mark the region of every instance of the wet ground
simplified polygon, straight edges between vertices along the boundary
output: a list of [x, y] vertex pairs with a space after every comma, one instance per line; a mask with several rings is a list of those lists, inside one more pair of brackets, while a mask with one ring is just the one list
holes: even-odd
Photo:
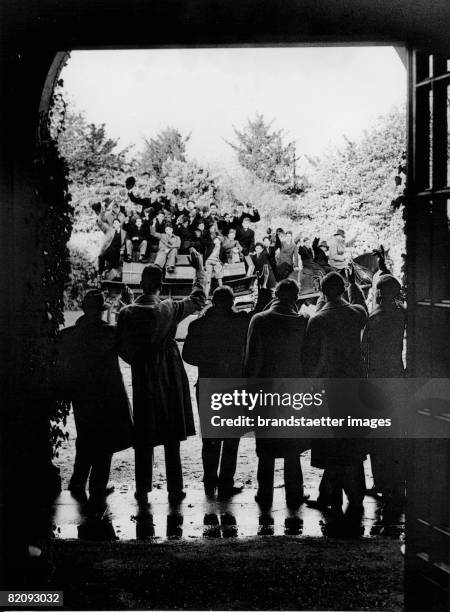
[[[304, 505], [297, 511], [288, 510], [285, 503], [282, 459], [276, 461], [274, 502], [271, 512], [263, 514], [254, 499], [256, 491], [256, 465], [255, 442], [253, 437], [242, 437], [239, 450], [236, 480], [244, 485], [244, 490], [226, 503], [205, 497], [202, 484], [201, 439], [197, 434], [181, 444], [186, 497], [180, 506], [169, 506], [165, 484], [164, 454], [162, 447], [156, 448], [154, 463], [154, 491], [149, 495], [149, 509], [140, 511], [134, 497], [134, 463], [133, 450], [129, 449], [114, 455], [110, 480], [116, 489], [108, 498], [107, 507], [95, 511], [73, 499], [69, 491], [64, 490], [55, 503], [54, 530], [57, 538], [70, 539], [115, 540], [151, 539], [160, 542], [168, 539], [243, 538], [255, 536], [288, 535], [303, 537], [321, 537], [329, 535], [337, 537], [402, 537], [402, 517], [384, 522], [379, 501], [367, 495], [364, 504], [364, 514], [361, 520], [348, 526]], [[67, 489], [75, 453], [75, 429], [72, 414], [67, 425], [69, 438], [63, 446], [56, 462], [61, 472], [63, 489]], [[306, 493], [315, 500], [322, 472], [310, 466], [309, 452], [304, 452], [301, 459]], [[195, 407], [194, 385], [197, 375], [196, 368], [185, 364], [191, 386], [192, 401]], [[129, 366], [122, 361], [121, 365], [127, 390], [131, 395], [131, 374]], [[366, 485], [372, 487], [370, 462], [366, 461]], [[80, 313], [68, 313], [66, 321], [70, 325]], [[186, 323], [178, 331], [180, 344], [186, 332]]]
[[360, 521], [351, 521], [322, 514], [319, 510], [303, 505], [297, 510], [290, 510], [286, 507], [283, 488], [275, 489], [274, 502], [270, 511], [261, 511], [254, 499], [254, 489], [248, 489], [226, 502], [207, 498], [202, 489], [195, 486], [186, 487], [187, 496], [180, 505], [169, 505], [165, 491], [157, 489], [150, 494], [148, 507], [140, 508], [135, 500], [132, 487], [121, 485], [108, 499], [107, 505], [101, 508], [91, 508], [88, 503], [80, 504], [65, 490], [55, 504], [54, 531], [57, 538], [102, 541], [127, 540], [145, 540], [159, 542], [176, 539], [191, 539], [246, 538], [257, 536], [280, 536], [284, 535], [310, 537], [369, 538], [380, 536], [400, 539], [404, 528], [401, 522], [393, 524], [384, 522], [377, 500], [367, 497], [365, 501], [364, 513]]

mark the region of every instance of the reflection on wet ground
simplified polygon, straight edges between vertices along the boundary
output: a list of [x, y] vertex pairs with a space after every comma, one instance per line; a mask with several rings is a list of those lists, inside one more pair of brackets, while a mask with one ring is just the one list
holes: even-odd
[[109, 496], [105, 507], [90, 507], [89, 503], [79, 504], [68, 491], [63, 491], [56, 501], [54, 509], [54, 533], [57, 538], [76, 538], [98, 541], [125, 540], [155, 540], [205, 538], [243, 538], [255, 536], [275, 536], [284, 535], [304, 537], [370, 538], [379, 537], [402, 538], [404, 516], [384, 517], [379, 500], [366, 496], [363, 516], [350, 518], [345, 515], [329, 515], [303, 504], [298, 510], [290, 510], [286, 507], [283, 488], [275, 488], [273, 505], [270, 511], [262, 512], [254, 498], [255, 491], [249, 488], [227, 501], [220, 501], [206, 497], [202, 488], [186, 488], [187, 495], [181, 504], [169, 505], [165, 490], [155, 489], [149, 496], [149, 506], [140, 508], [134, 498], [134, 490], [123, 485]]

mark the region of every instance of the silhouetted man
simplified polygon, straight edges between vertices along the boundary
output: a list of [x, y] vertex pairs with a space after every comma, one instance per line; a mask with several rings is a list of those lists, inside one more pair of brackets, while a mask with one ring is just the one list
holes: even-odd
[[132, 446], [132, 424], [130, 406], [119, 366], [115, 327], [103, 322], [102, 317], [105, 306], [103, 294], [96, 290], [91, 290], [86, 293], [82, 305], [84, 315], [78, 319], [75, 325], [67, 328], [61, 332], [59, 342], [58, 369], [60, 378], [64, 380], [65, 396], [72, 401], [77, 433], [75, 465], [68, 489], [77, 498], [85, 498], [85, 488], [89, 478], [89, 491], [91, 500], [102, 500], [111, 490], [107, 488], [113, 453]]
[[[303, 342], [308, 320], [297, 312], [296, 302], [299, 294], [299, 286], [293, 279], [285, 279], [278, 284], [275, 293], [276, 298], [269, 309], [254, 315], [250, 323], [247, 340], [244, 369], [245, 376], [255, 378], [300, 378], [304, 376], [302, 363], [303, 357]], [[257, 476], [258, 482], [258, 491], [256, 499], [263, 508], [271, 507], [273, 495], [275, 457], [284, 457], [284, 471], [286, 502], [291, 507], [298, 507], [304, 499], [303, 488], [303, 478], [299, 454], [310, 447], [308, 441], [300, 439], [267, 439], [256, 437], [256, 451], [259, 459]]]
[[188, 380], [175, 338], [178, 323], [189, 315], [201, 309], [205, 303], [204, 283], [205, 279], [200, 255], [191, 249], [190, 262], [195, 271], [193, 288], [190, 296], [177, 302], [171, 299], [163, 300], [159, 297], [162, 283], [162, 270], [158, 265], [150, 264], [143, 269], [141, 284], [143, 293], [134, 303], [120, 310], [118, 321], [119, 352], [122, 358], [132, 366], [133, 406], [135, 425], [135, 459], [136, 497], [141, 504], [146, 503], [148, 492], [152, 490], [153, 448], [164, 444], [168, 494], [170, 503], [175, 503], [184, 498], [182, 469], [180, 455], [180, 442], [195, 433]]
[[[367, 320], [367, 312], [363, 294], [355, 282], [354, 272], [352, 269], [349, 278], [349, 302], [344, 298], [345, 286], [343, 277], [338, 272], [330, 272], [323, 279], [321, 284], [322, 296], [318, 301], [316, 314], [310, 318], [307, 329], [304, 350], [306, 376], [313, 378], [339, 379], [364, 377], [364, 366], [362, 357], [361, 334]], [[365, 484], [363, 461], [366, 454], [359, 439], [313, 439], [311, 458], [311, 464], [316, 467], [325, 469], [319, 491], [318, 502], [307, 502], [322, 509], [331, 506], [337, 511], [342, 511], [342, 489], [349, 499], [349, 512], [360, 513], [365, 492]], [[329, 408], [332, 414], [334, 409], [340, 410], [340, 398], [333, 398], [338, 402]]]
[[[406, 310], [402, 301], [400, 284], [391, 274], [384, 274], [379, 279], [375, 287], [375, 298], [376, 306], [370, 315], [363, 336], [363, 353], [369, 378], [400, 378], [404, 376], [403, 352], [406, 317]], [[371, 439], [369, 443], [372, 470], [375, 490], [382, 493], [386, 511], [398, 512], [402, 510], [405, 494], [405, 447], [404, 440], [398, 439]]]
[[[246, 337], [250, 314], [243, 312], [235, 312], [233, 308], [234, 296], [231, 287], [224, 286], [216, 289], [213, 294], [211, 307], [201, 317], [190, 324], [182, 354], [185, 361], [198, 367], [198, 378], [241, 378]], [[213, 495], [217, 487], [219, 497], [226, 498], [242, 490], [234, 485], [239, 439], [211, 439], [203, 438], [202, 455], [204, 474], [204, 487], [207, 495]]]

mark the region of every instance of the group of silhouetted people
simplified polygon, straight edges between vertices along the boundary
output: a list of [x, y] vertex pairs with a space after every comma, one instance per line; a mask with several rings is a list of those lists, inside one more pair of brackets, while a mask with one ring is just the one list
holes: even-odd
[[[77, 433], [75, 466], [69, 487], [75, 497], [84, 497], [88, 479], [90, 498], [101, 500], [109, 493], [108, 480], [112, 453], [132, 445], [135, 450], [136, 500], [145, 505], [152, 487], [153, 449], [164, 445], [168, 496], [171, 503], [179, 503], [185, 496], [179, 443], [195, 433], [190, 388], [183, 361], [198, 367], [198, 378], [327, 378], [400, 377], [404, 369], [402, 357], [405, 326], [405, 308], [402, 301], [400, 284], [387, 270], [382, 253], [378, 252], [380, 268], [374, 289], [374, 305], [370, 313], [351, 266], [345, 275], [331, 271], [322, 279], [320, 296], [314, 316], [306, 317], [298, 310], [299, 286], [293, 279], [280, 280], [274, 291], [268, 286], [269, 271], [265, 265], [255, 311], [239, 313], [233, 309], [234, 297], [231, 288], [224, 286], [215, 289], [210, 307], [206, 308], [205, 273], [201, 257], [193, 248], [188, 259], [195, 272], [192, 294], [182, 300], [160, 299], [164, 271], [157, 264], [149, 264], [143, 269], [141, 285], [142, 294], [134, 300], [128, 290], [123, 297], [128, 303], [119, 313], [116, 327], [103, 322], [104, 295], [96, 290], [87, 291], [83, 304], [84, 315], [74, 325], [61, 332], [59, 366], [67, 393], [73, 404]], [[275, 458], [283, 457], [286, 503], [294, 509], [305, 501], [300, 454], [311, 447], [311, 465], [324, 470], [317, 499], [306, 502], [325, 511], [341, 511], [344, 491], [349, 501], [348, 514], [360, 515], [366, 490], [363, 461], [370, 452], [375, 485], [392, 507], [401, 508], [404, 492], [402, 447], [399, 441], [347, 439], [265, 439], [256, 437], [258, 462], [256, 499], [262, 508], [270, 508], [273, 496]], [[240, 439], [204, 439], [202, 453], [205, 495], [228, 499], [242, 490], [234, 481]], [[119, 356], [131, 366], [134, 407], [131, 411], [119, 366]], [[201, 315], [190, 323], [181, 356], [175, 338], [178, 324], [189, 315], [202, 311]]]

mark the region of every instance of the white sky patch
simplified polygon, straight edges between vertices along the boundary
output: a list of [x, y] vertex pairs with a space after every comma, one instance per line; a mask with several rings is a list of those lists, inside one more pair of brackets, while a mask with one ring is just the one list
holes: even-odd
[[151, 138], [167, 126], [177, 127], [182, 133], [191, 133], [188, 149], [189, 156], [203, 163], [231, 168], [236, 163], [236, 155], [224, 140], [233, 140], [233, 127], [242, 128], [248, 119], [261, 112], [267, 120], [274, 120], [273, 127], [285, 130], [286, 138], [296, 142], [298, 155], [319, 155], [331, 146], [341, 144], [343, 135], [352, 139], [359, 136], [377, 116], [406, 103], [406, 70], [393, 47], [292, 47], [287, 48], [235, 48], [101, 51], [74, 51], [62, 75], [69, 97], [78, 110], [84, 110], [89, 121], [106, 124], [108, 135], [120, 139], [119, 146], [134, 144], [137, 151], [142, 148], [144, 137]]

